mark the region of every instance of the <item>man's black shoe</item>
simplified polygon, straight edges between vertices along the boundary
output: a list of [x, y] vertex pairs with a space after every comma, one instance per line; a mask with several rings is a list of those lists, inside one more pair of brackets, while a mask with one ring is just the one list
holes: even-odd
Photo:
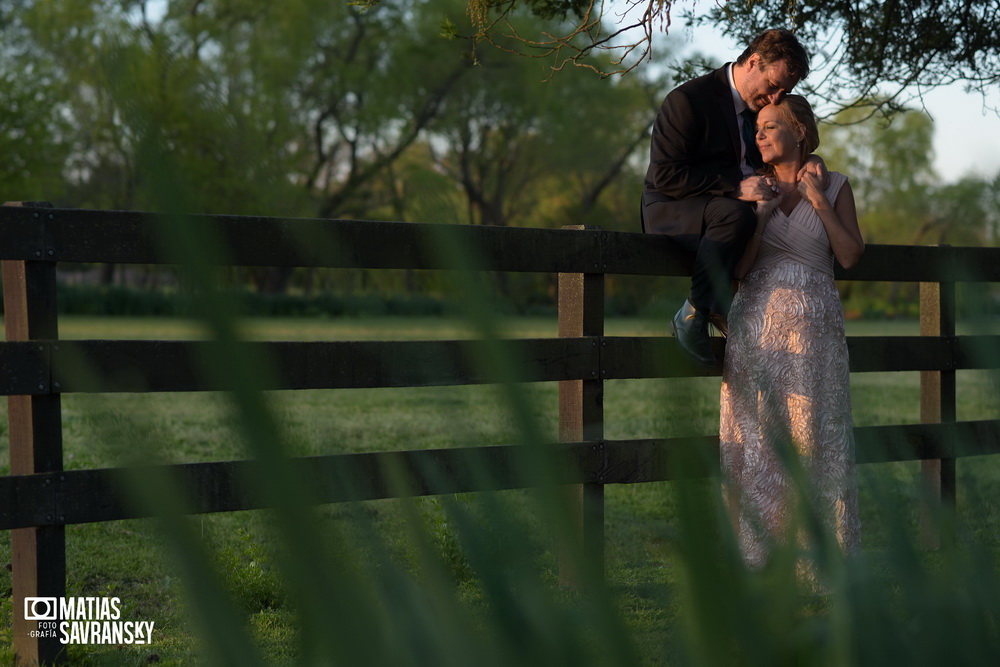
[[679, 344], [686, 354], [697, 364], [706, 368], [717, 368], [717, 362], [710, 345], [708, 329], [709, 321], [707, 315], [696, 310], [687, 299], [671, 321], [671, 329]]

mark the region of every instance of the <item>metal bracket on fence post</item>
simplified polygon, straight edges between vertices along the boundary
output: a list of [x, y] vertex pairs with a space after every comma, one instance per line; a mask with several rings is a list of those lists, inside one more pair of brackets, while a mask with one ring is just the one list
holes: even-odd
[[[65, 551], [65, 529], [62, 525], [14, 529], [11, 532], [12, 590], [13, 595], [12, 624], [14, 654], [18, 664], [50, 664], [65, 661], [64, 647], [55, 636], [41, 638], [31, 635], [38, 627], [38, 620], [26, 620], [25, 597], [65, 597], [66, 574]], [[56, 302], [56, 267], [52, 261], [7, 260], [2, 262], [5, 333], [7, 341], [54, 340], [58, 338]], [[10, 474], [19, 475], [61, 471], [63, 467], [60, 394], [51, 393], [31, 396], [9, 396]], [[8, 202], [4, 206], [26, 206], [48, 209], [52, 204], [38, 202], [24, 203]]]
[[[594, 337], [596, 367], [592, 370], [590, 379], [560, 381], [559, 390], [559, 437], [564, 442], [601, 441], [604, 433], [603, 396], [603, 384], [599, 361], [601, 352], [598, 340], [604, 335], [604, 277], [599, 247], [592, 273], [572, 274], [560, 273], [558, 277], [558, 324], [560, 337]], [[568, 501], [576, 513], [575, 538], [560, 546], [560, 582], [563, 586], [580, 587], [581, 575], [574, 566], [578, 563], [590, 561], [603, 569], [604, 511], [604, 485], [595, 482], [567, 487]], [[568, 230], [595, 229], [582, 226], [563, 226]], [[580, 548], [584, 550], [584, 559], [578, 557]]]
[[[921, 462], [921, 538], [925, 547], [932, 549], [953, 543], [956, 493], [956, 458], [926, 459]], [[955, 282], [920, 283], [920, 335], [925, 336], [954, 337], [956, 332]], [[921, 423], [955, 422], [956, 418], [956, 370], [952, 369], [942, 371], [921, 371]]]

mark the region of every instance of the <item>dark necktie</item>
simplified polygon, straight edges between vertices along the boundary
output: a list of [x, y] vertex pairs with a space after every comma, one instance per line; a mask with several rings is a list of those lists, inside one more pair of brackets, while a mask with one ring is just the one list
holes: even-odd
[[756, 114], [748, 108], [741, 112], [742, 120], [742, 136], [746, 149], [746, 160], [750, 167], [757, 170], [763, 166], [759, 151], [756, 146], [755, 139], [756, 131], [755, 127], [756, 119]]

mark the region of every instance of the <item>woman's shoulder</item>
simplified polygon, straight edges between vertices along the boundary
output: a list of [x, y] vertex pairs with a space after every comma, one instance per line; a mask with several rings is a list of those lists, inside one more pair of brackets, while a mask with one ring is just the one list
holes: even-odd
[[828, 171], [828, 186], [826, 190], [826, 194], [831, 197], [836, 195], [848, 180], [848, 177], [843, 173], [836, 171]]

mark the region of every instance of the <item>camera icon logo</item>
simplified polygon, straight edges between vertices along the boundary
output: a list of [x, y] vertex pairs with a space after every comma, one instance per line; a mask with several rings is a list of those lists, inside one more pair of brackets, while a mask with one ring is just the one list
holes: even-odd
[[27, 621], [48, 621], [57, 619], [58, 611], [58, 602], [56, 597], [24, 597], [24, 619]]

